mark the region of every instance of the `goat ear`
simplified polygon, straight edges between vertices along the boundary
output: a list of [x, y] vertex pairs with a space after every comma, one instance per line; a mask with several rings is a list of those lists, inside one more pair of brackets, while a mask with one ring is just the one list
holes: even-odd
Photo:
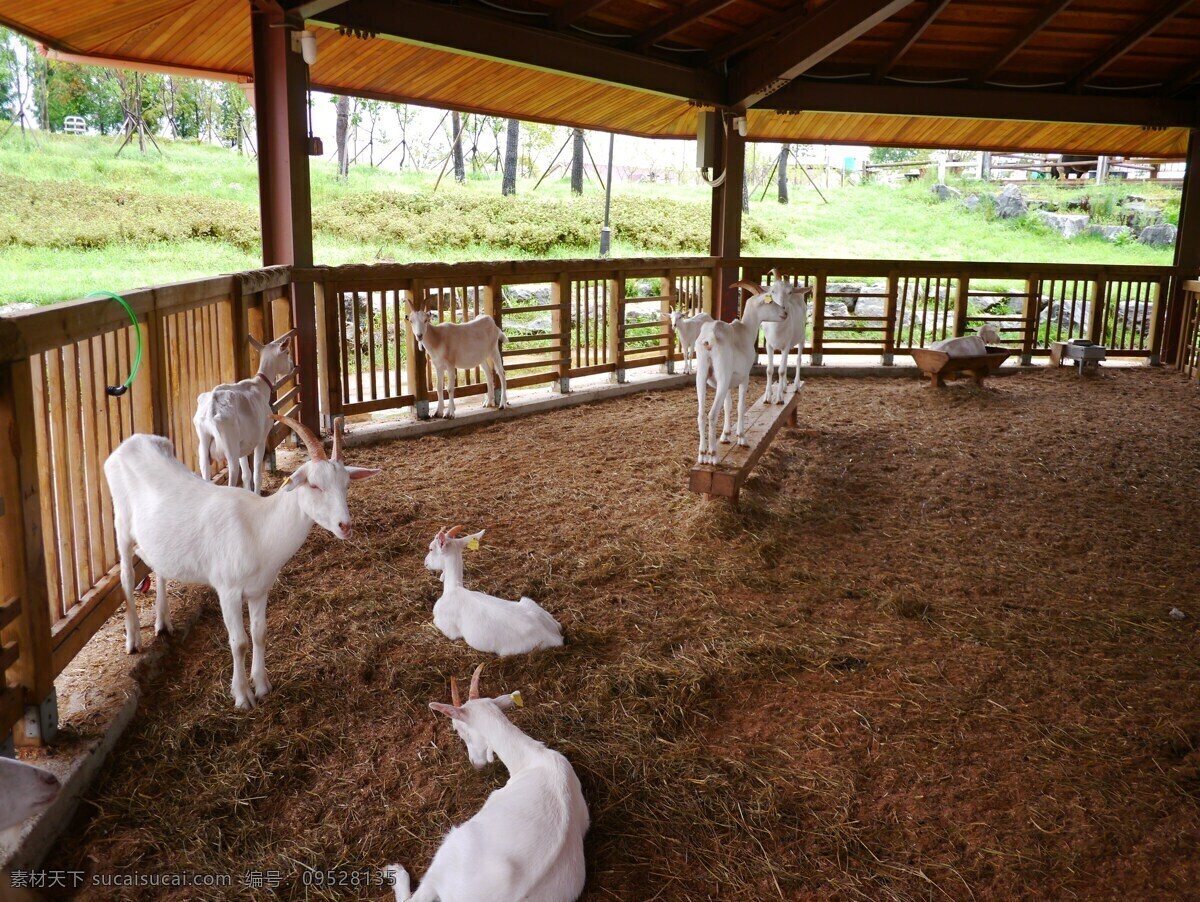
[[261, 352], [265, 347], [265, 345], [252, 335], [248, 335], [248, 342], [254, 349]]
[[443, 714], [455, 720], [462, 720], [465, 716], [461, 709], [448, 704], [436, 702], [431, 702], [427, 705], [432, 711]]
[[520, 691], [514, 691], [513, 693], [500, 696], [492, 699], [502, 710], [506, 710], [515, 706], [519, 708], [524, 707], [524, 703]]
[[406, 313], [406, 314], [410, 314], [414, 312], [414, 309], [411, 302], [407, 297], [403, 301]]
[[300, 486], [308, 485], [307, 463], [300, 467], [290, 476], [282, 487], [280, 491], [291, 491]]
[[381, 469], [350, 466], [346, 466], [346, 470], [351, 480], [358, 480], [368, 478], [377, 475], [383, 471]]
[[482, 529], [474, 534], [471, 534], [466, 537], [468, 540], [473, 539], [478, 541], [482, 539], [486, 532], [486, 529]]
[[792, 294], [798, 294], [802, 296], [810, 294], [813, 290], [812, 286], [803, 286], [792, 289]]

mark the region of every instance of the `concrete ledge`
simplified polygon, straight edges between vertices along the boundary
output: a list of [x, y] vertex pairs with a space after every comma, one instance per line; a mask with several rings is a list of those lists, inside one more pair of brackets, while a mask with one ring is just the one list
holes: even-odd
[[104, 711], [102, 720], [89, 733], [99, 732], [101, 736], [60, 743], [52, 741], [48, 748], [54, 756], [29, 762], [53, 772], [60, 779], [62, 790], [54, 802], [41, 813], [22, 826], [12, 846], [0, 847], [0, 871], [37, 868], [74, 817], [81, 796], [91, 784], [135, 714], [143, 692], [143, 682], [152, 679], [160, 669], [164, 660], [186, 637], [204, 609], [203, 604], [192, 604], [183, 609], [177, 606], [172, 610], [174, 633], [165, 642], [160, 636], [144, 642], [143, 651], [136, 656], [123, 656], [124, 617], [112, 617], [104, 630], [118, 630], [123, 657], [113, 669], [121, 668], [115, 687], [117, 702]]

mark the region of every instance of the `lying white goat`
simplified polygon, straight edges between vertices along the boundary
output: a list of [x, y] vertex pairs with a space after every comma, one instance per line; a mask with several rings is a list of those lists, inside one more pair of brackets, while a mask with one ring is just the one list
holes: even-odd
[[982, 356], [988, 354], [987, 345], [996, 344], [1000, 341], [999, 332], [990, 324], [984, 324], [978, 331], [977, 335], [954, 337], [941, 340], [931, 345], [931, 349], [947, 353], [950, 357], [955, 358]]
[[[261, 353], [258, 371], [254, 377], [230, 384], [222, 384], [198, 396], [196, 413], [193, 420], [199, 441], [198, 452], [201, 474], [206, 481], [210, 480], [212, 451], [216, 450], [227, 461], [229, 486], [238, 486], [239, 464], [242, 483], [256, 494], [261, 493], [263, 462], [272, 422], [271, 396], [277, 383], [293, 370], [288, 344], [296, 330], [292, 330], [282, 337], [264, 345], [251, 335], [248, 341]], [[249, 464], [253, 454], [253, 472]]]
[[[156, 631], [161, 635], [171, 631], [166, 591], [167, 579], [211, 586], [218, 593], [233, 656], [232, 694], [238, 707], [249, 708], [271, 690], [265, 666], [266, 609], [268, 593], [283, 565], [297, 552], [315, 521], [341, 540], [351, 536], [351, 521], [346, 499], [349, 482], [375, 475], [381, 471], [348, 466], [342, 460], [340, 433], [335, 433], [332, 461], [314, 434], [293, 419], [276, 415], [305, 441], [310, 457], [273, 496], [263, 497], [201, 480], [175, 459], [168, 439], [137, 433], [124, 441], [107, 459], [103, 467], [112, 495], [122, 583], [127, 601], [126, 613], [127, 651], [133, 654], [141, 649], [140, 626], [134, 596], [133, 549], [157, 575]], [[242, 611], [243, 601], [248, 605], [251, 625], [253, 694], [243, 667], [246, 642]]]
[[[744, 425], [745, 400], [751, 370], [757, 359], [756, 343], [759, 330], [764, 322], [785, 322], [789, 315], [762, 286], [747, 282], [737, 282], [734, 286], [747, 288], [755, 293], [746, 301], [741, 319], [730, 323], [715, 321], [705, 324], [697, 341], [696, 382], [698, 402], [698, 424], [700, 439], [697, 463], [716, 463], [715, 429], [720, 407], [725, 406], [725, 427], [720, 439], [721, 443], [728, 443], [732, 417], [732, 387], [738, 387], [737, 444], [747, 446]], [[714, 401], [705, 419], [705, 407], [710, 365], [715, 388]]]
[[463, 584], [463, 555], [465, 548], [476, 548], [485, 531], [461, 537], [462, 526], [455, 526], [448, 530], [440, 530], [430, 544], [425, 564], [428, 569], [442, 574], [444, 589], [433, 610], [434, 624], [450, 639], [463, 639], [474, 649], [503, 656], [519, 654], [563, 645], [561, 625], [531, 598], [523, 597], [517, 603], [465, 588]]
[[778, 270], [772, 270], [774, 279], [768, 290], [776, 302], [787, 311], [787, 319], [777, 322], [765, 322], [762, 327], [767, 357], [765, 397], [768, 403], [772, 400], [772, 390], [775, 353], [778, 349], [783, 360], [776, 374], [777, 382], [773, 399], [775, 403], [783, 404], [783, 385], [787, 380], [787, 366], [789, 353], [794, 346], [797, 350], [797, 356], [794, 383], [796, 390], [800, 390], [800, 372], [806, 335], [808, 312], [806, 297], [813, 289], [806, 286], [793, 287], [779, 274]]
[[30, 764], [9, 758], [0, 758], [0, 835], [11, 836], [13, 831], [21, 826], [24, 821], [43, 810], [53, 802], [61, 788], [60, 782], [56, 776], [48, 771]]
[[406, 299], [407, 318], [418, 346], [427, 353], [435, 371], [438, 401], [434, 417], [443, 417], [443, 400], [445, 382], [449, 381], [449, 401], [445, 411], [445, 418], [455, 418], [455, 402], [456, 370], [483, 366], [487, 385], [484, 407], [495, 407], [493, 376], [498, 376], [500, 387], [499, 409], [507, 407], [507, 392], [502, 353], [506, 337], [493, 318], [483, 313], [466, 323], [431, 323], [430, 311], [415, 309]]
[[567, 758], [528, 736], [509, 721], [503, 711], [521, 703], [519, 693], [490, 698], [479, 697], [480, 666], [473, 675], [468, 702], [461, 703], [456, 682], [451, 682], [452, 704], [430, 703], [430, 708], [451, 718], [453, 726], [465, 742], [473, 764], [478, 768], [498, 755], [510, 773], [509, 781], [491, 794], [478, 813], [446, 835], [416, 893], [412, 893], [409, 875], [401, 865], [390, 865], [397, 902], [492, 902], [519, 902], [570, 902], [580, 896], [586, 879], [583, 839], [591, 821], [578, 778]]
[[693, 368], [692, 363], [695, 356], [695, 346], [703, 324], [713, 321], [713, 317], [706, 313], [702, 312], [690, 318], [678, 311], [673, 311], [665, 319], [670, 322], [671, 328], [678, 336], [684, 360], [684, 374], [690, 374]]

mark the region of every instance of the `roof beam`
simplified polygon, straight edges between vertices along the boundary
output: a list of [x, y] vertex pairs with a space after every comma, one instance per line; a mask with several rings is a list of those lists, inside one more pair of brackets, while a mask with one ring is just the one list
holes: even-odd
[[735, 0], [700, 0], [682, 7], [673, 14], [661, 20], [653, 26], [636, 35], [631, 42], [632, 49], [641, 53], [657, 42], [689, 25], [714, 13], [722, 8], [731, 4]]
[[383, 5], [369, 0], [349, 0], [319, 17], [318, 21], [328, 25], [358, 29], [411, 42], [572, 75], [709, 104], [722, 102], [725, 87], [719, 74], [637, 54], [610, 45], [519, 23], [477, 10], [415, 0], [391, 0]]
[[1181, 92], [1199, 79], [1200, 79], [1200, 62], [1194, 62], [1190, 64], [1166, 85], [1165, 89], [1165, 93], [1170, 96], [1174, 96]]
[[568, 0], [552, 14], [551, 20], [556, 30], [563, 30], [586, 16], [605, 3], [608, 0]]
[[1155, 97], [1079, 95], [1025, 90], [834, 83], [830, 82], [793, 81], [770, 96], [769, 108], [784, 111], [818, 111], [885, 115], [1082, 123], [1155, 127], [1197, 127], [1200, 123], [1200, 107], [1196, 102]]
[[1135, 30], [1124, 36], [1069, 79], [1067, 86], [1068, 91], [1077, 91], [1131, 50], [1135, 46], [1192, 4], [1195, 0], [1167, 0], [1167, 2], [1148, 18]]
[[1053, 0], [1045, 4], [1035, 17], [1028, 23], [998, 52], [973, 75], [971, 83], [978, 85], [983, 83], [1002, 67], [1055, 17], [1070, 5], [1071, 0]]
[[735, 107], [752, 106], [792, 79], [806, 71], [911, 3], [914, 0], [830, 0], [780, 35], [772, 52], [755, 54], [737, 64], [729, 74], [730, 104]]
[[880, 81], [888, 75], [898, 61], [917, 41], [947, 5], [951, 0], [931, 0], [929, 7], [923, 16], [916, 18], [902, 40], [898, 42], [876, 68], [874, 75], [875, 81]]
[[755, 24], [749, 28], [721, 40], [710, 49], [709, 62], [717, 64], [755, 44], [765, 41], [782, 30], [805, 18], [807, 14], [807, 2], [801, 1], [783, 12]]

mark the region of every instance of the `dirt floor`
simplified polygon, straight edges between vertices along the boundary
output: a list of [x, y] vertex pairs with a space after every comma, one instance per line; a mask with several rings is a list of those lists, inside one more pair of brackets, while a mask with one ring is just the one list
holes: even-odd
[[937, 392], [914, 380], [822, 378], [808, 381], [796, 430], [784, 430], [743, 491], [740, 511], [684, 490], [696, 443], [694, 393], [662, 392], [496, 424], [476, 431], [353, 449], [352, 462], [386, 468], [386, 474], [351, 489], [356, 538], [343, 544], [319, 529], [282, 574], [269, 606], [268, 662], [276, 691], [254, 712], [232, 708], [228, 643], [214, 598], [164, 670], [49, 866], [99, 873], [230, 873], [233, 890], [92, 890], [88, 898], [264, 898], [241, 882], [247, 872], [279, 872], [279, 898], [387, 898], [389, 890], [322, 890], [305, 887], [304, 868], [373, 869], [398, 860], [420, 877], [448, 827], [469, 817], [506, 777], [500, 764], [476, 774], [448, 723], [425, 708], [485, 658], [435, 631], [430, 612], [441, 585], [421, 561], [438, 526], [488, 527], [483, 547], [467, 558], [467, 585], [510, 597], [529, 593], [566, 624], [565, 648], [487, 664], [485, 691], [522, 689], [527, 705], [512, 720], [571, 758], [591, 808], [586, 899], [1178, 898], [1200, 894], [1200, 555], [1200, 389], [1172, 373], [1137, 368], [1081, 380], [1068, 371], [1030, 373]]

